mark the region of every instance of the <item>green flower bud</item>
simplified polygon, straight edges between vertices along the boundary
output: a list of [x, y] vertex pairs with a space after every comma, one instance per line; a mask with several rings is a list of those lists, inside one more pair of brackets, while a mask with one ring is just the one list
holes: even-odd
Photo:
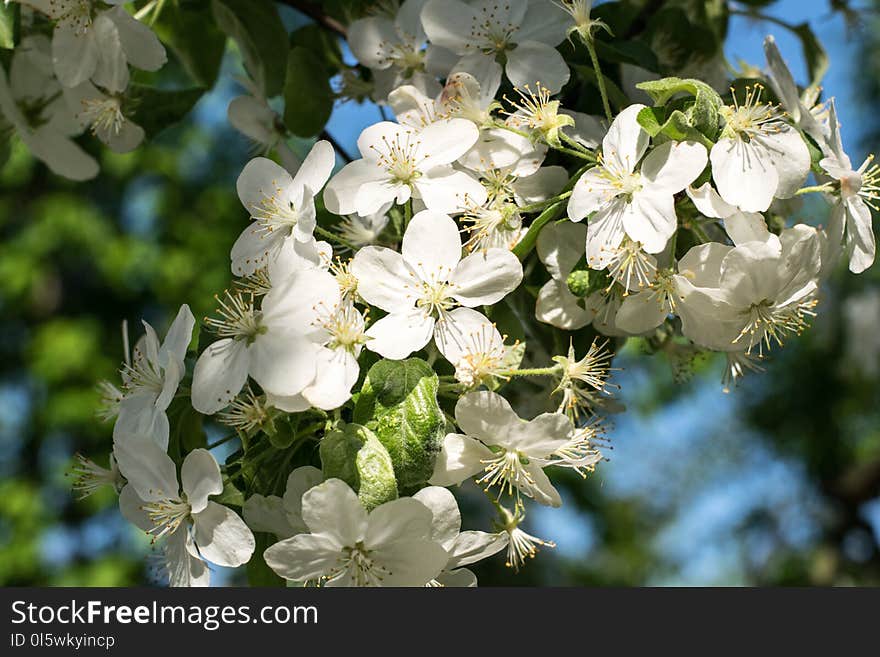
[[588, 296], [590, 292], [590, 272], [587, 270], [575, 270], [567, 277], [566, 281], [568, 289], [574, 296], [582, 298]]

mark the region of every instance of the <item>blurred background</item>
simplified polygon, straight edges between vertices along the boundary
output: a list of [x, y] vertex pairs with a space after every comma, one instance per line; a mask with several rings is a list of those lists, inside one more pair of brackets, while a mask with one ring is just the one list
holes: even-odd
[[[829, 282], [812, 329], [771, 354], [762, 375], [750, 376], [729, 394], [722, 391], [720, 361], [697, 361], [688, 376], [674, 376], [666, 357], [644, 355], [634, 342], [617, 357], [615, 379], [628, 412], [610, 418], [608, 458], [587, 481], [557, 473], [566, 500], [562, 510], [532, 510], [524, 528], [555, 543], [513, 578], [499, 556], [476, 568], [481, 584], [558, 585], [870, 585], [880, 582], [880, 267], [858, 276], [840, 274]], [[101, 176], [90, 183], [70, 183], [51, 174], [16, 142], [0, 179], [0, 585], [130, 585], [154, 583], [149, 542], [121, 519], [110, 490], [78, 502], [70, 490], [71, 455], [79, 451], [106, 464], [112, 426], [97, 419], [98, 379], [116, 380], [123, 353], [120, 323], [125, 319], [136, 337], [142, 317], [163, 332], [181, 303], [189, 303], [198, 318], [213, 310], [213, 295], [229, 285], [229, 248], [248, 219], [235, 194], [236, 178], [252, 151], [225, 119], [228, 101], [242, 92], [232, 77], [242, 69], [232, 50], [225, 57], [218, 84], [183, 122], [133, 153], [122, 156], [100, 150]], [[766, 15], [794, 24], [808, 22], [827, 50], [831, 63], [824, 88], [836, 97], [847, 149], [855, 163], [880, 144], [880, 25], [873, 12], [832, 12], [827, 0], [784, 0], [767, 4]], [[800, 83], [807, 81], [798, 41], [772, 23], [733, 16], [725, 53], [732, 64], [763, 65], [762, 37], [773, 33]], [[339, 102], [326, 130], [350, 153], [360, 129], [381, 118], [376, 105]], [[485, 527], [478, 496], [464, 499], [465, 528]], [[821, 202], [799, 210], [812, 223], [823, 222]], [[238, 583], [241, 573], [221, 573], [215, 582]], [[290, 10], [282, 16], [291, 26], [308, 20]], [[307, 145], [290, 143], [302, 153]]]

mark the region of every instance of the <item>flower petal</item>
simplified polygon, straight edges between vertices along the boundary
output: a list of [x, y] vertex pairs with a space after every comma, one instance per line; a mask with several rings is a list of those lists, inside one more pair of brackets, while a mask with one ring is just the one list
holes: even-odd
[[483, 443], [469, 436], [458, 434], [448, 434], [445, 438], [440, 452], [436, 459], [433, 473], [428, 483], [437, 486], [448, 486], [458, 484], [484, 470], [484, 460], [492, 458], [493, 454]]
[[211, 415], [227, 406], [243, 387], [247, 379], [251, 359], [245, 342], [224, 338], [209, 345], [199, 357], [194, 368], [191, 400], [194, 408], [201, 413]]
[[302, 497], [302, 513], [303, 521], [312, 533], [332, 537], [341, 547], [352, 547], [364, 538], [368, 525], [368, 514], [355, 493], [346, 483], [338, 479], [329, 479], [305, 491]]
[[193, 514], [194, 540], [201, 555], [211, 562], [221, 566], [234, 567], [247, 563], [250, 559], [255, 548], [255, 540], [251, 531], [240, 517], [229, 508], [214, 502], [208, 502], [205, 510]]
[[223, 490], [223, 483], [218, 463], [211, 453], [205, 449], [195, 449], [187, 455], [181, 468], [181, 485], [193, 512], [197, 514], [206, 508], [209, 496], [221, 494]]
[[351, 263], [350, 271], [358, 281], [358, 294], [370, 304], [391, 313], [406, 312], [413, 308], [418, 297], [419, 279], [415, 272], [409, 267], [401, 254], [384, 247], [368, 246], [359, 250]]
[[461, 304], [470, 307], [493, 304], [498, 302], [517, 287], [522, 280], [523, 273], [521, 263], [515, 255], [506, 249], [492, 248], [472, 253], [464, 258], [458, 265], [449, 280], [454, 286], [453, 297]]
[[446, 280], [461, 260], [462, 243], [458, 227], [454, 221], [447, 215], [429, 210], [424, 210], [413, 216], [404, 234], [401, 247], [401, 254], [409, 266], [418, 273], [422, 281]]
[[414, 308], [409, 311], [389, 314], [376, 322], [367, 330], [366, 334], [369, 339], [365, 346], [372, 351], [379, 354], [385, 358], [396, 360], [406, 358], [412, 353], [421, 349], [427, 345], [434, 332], [435, 320], [419, 308]]

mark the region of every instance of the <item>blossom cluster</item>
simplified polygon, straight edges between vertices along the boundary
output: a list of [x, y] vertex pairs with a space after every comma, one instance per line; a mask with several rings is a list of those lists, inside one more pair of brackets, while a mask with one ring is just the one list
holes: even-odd
[[[106, 383], [115, 424], [110, 470], [82, 459], [78, 486], [86, 493], [107, 482], [119, 490], [122, 513], [162, 543], [171, 585], [206, 585], [210, 564], [233, 567], [259, 557], [284, 580], [326, 586], [474, 586], [477, 578], [465, 567], [507, 548], [507, 563], [516, 569], [550, 542], [525, 533], [526, 502], [558, 508], [564, 501], [552, 479], [568, 469], [587, 477], [603, 459], [602, 416], [612, 410], [611, 345], [643, 338], [667, 351], [720, 352], [727, 360], [724, 385], [757, 368], [767, 352], [806, 328], [819, 303], [822, 282], [841, 260], [856, 274], [872, 265], [875, 249], [870, 210], [878, 199], [877, 170], [869, 160], [855, 168], [843, 148], [833, 99], [819, 104], [814, 89], [800, 94], [771, 37], [766, 42], [768, 90], [758, 80], [723, 97], [708, 84], [691, 78], [665, 78], [639, 84], [655, 104], [629, 103], [613, 115], [602, 84], [603, 119], [563, 107], [559, 94], [572, 75], [556, 46], [577, 37], [590, 52], [600, 23], [590, 18], [590, 2], [405, 0], [393, 14], [361, 18], [348, 27], [351, 50], [373, 74], [373, 92], [397, 117], [366, 128], [357, 140], [359, 157], [335, 171], [337, 156], [330, 142], [319, 140], [294, 172], [263, 156], [250, 160], [237, 180], [237, 193], [250, 220], [230, 250], [233, 284], [218, 300], [218, 312], [203, 321], [201, 352], [187, 359], [196, 319], [184, 305], [162, 342], [149, 324], [123, 367], [121, 389]], [[222, 467], [204, 445], [187, 450], [168, 416], [178, 400], [187, 415], [211, 416], [243, 445]], [[463, 530], [454, 490], [467, 495], [469, 481], [482, 488], [498, 517], [490, 531]], [[790, 220], [792, 202], [813, 192], [830, 202], [830, 221], [823, 228]], [[540, 401], [524, 403], [519, 388], [526, 380]], [[510, 402], [543, 411], [526, 420]], [[273, 537], [258, 556], [254, 532]], [[522, 329], [519, 341], [506, 335], [512, 325]]]
[[130, 67], [150, 72], [160, 69], [167, 61], [165, 48], [150, 28], [124, 9], [125, 0], [14, 0], [22, 5], [24, 34], [12, 55], [8, 72], [0, 66], [0, 132], [7, 130], [15, 133], [33, 154], [57, 174], [78, 181], [94, 178], [99, 172], [98, 162], [72, 139], [88, 130], [114, 152], [130, 152], [144, 140], [145, 132], [130, 117], [136, 101], [130, 95]]

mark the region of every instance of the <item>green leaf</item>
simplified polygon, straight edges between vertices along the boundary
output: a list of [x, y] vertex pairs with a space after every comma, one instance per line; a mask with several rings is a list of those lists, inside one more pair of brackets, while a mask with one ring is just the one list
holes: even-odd
[[343, 428], [327, 434], [321, 441], [320, 450], [323, 471], [326, 478], [338, 478], [344, 481], [356, 491], [362, 504], [368, 510], [398, 497], [397, 483], [391, 458], [386, 448], [368, 428], [358, 424], [347, 424]]
[[13, 49], [17, 44], [19, 40], [20, 24], [20, 6], [18, 3], [6, 4], [0, 4], [0, 48], [7, 49]]
[[437, 402], [438, 376], [426, 362], [416, 357], [400, 361], [382, 360], [369, 369], [354, 412], [354, 420], [371, 428], [390, 454], [401, 495], [410, 494], [425, 484], [432, 474], [435, 460], [445, 433], [445, 418]]
[[244, 497], [241, 491], [239, 490], [228, 476], [223, 475], [223, 491], [218, 495], [211, 498], [214, 502], [228, 506], [242, 507], [244, 503]]
[[226, 36], [217, 28], [209, 7], [199, 2], [181, 2], [179, 6], [170, 3], [166, 3], [152, 28], [166, 46], [172, 51], [195, 84], [205, 88], [213, 87], [218, 75], [226, 44]]
[[[709, 17], [705, 11], [701, 12], [696, 10], [688, 11], [684, 7], [668, 6], [655, 13], [649, 20], [642, 38], [653, 45], [655, 52], [661, 51], [659, 58], [666, 70], [681, 70], [695, 63], [705, 62], [721, 54], [723, 44], [718, 34], [724, 29], [709, 23]], [[703, 2], [693, 2], [689, 4], [699, 7]], [[726, 25], [726, 16], [722, 19]]]
[[260, 532], [254, 533], [255, 543], [255, 549], [253, 554], [246, 567], [248, 585], [256, 587], [281, 587], [285, 586], [285, 581], [274, 572], [266, 563], [263, 557], [265, 550], [272, 545], [275, 541], [274, 537], [268, 533]]
[[330, 85], [327, 72], [321, 59], [307, 48], [296, 46], [289, 51], [287, 63], [287, 74], [284, 87], [284, 97], [285, 101], [284, 120], [286, 126], [294, 134], [301, 137], [311, 137], [319, 134], [324, 127], [333, 109], [334, 95]]
[[[642, 82], [635, 86], [649, 94], [657, 106], [665, 105], [677, 94], [686, 94], [694, 97], [694, 101], [683, 114], [680, 110], [673, 111], [658, 131], [674, 139], [694, 138], [687, 128], [693, 128], [710, 140], [716, 138], [719, 127], [719, 111], [723, 104], [721, 97], [713, 88], [701, 81], [693, 79], [681, 79], [674, 76], [658, 80]], [[643, 119], [650, 121], [647, 113]], [[673, 125], [665, 126], [670, 120]], [[649, 132], [650, 127], [643, 125]]]
[[345, 66], [339, 40], [336, 36], [316, 24], [312, 23], [292, 32], [289, 41], [291, 47], [302, 47], [318, 56], [329, 77], [336, 74]]
[[270, 0], [212, 0], [212, 9], [216, 22], [220, 29], [237, 43], [243, 57], [245, 69], [267, 98], [280, 94], [284, 85], [286, 61], [283, 55], [287, 50], [288, 42], [287, 33], [277, 11], [275, 3]]
[[166, 128], [180, 121], [190, 112], [205, 90], [201, 88], [195, 88], [180, 90], [162, 90], [141, 85], [132, 84], [129, 88], [128, 101], [133, 107], [130, 117], [134, 122], [143, 128], [148, 138], [151, 138]]

